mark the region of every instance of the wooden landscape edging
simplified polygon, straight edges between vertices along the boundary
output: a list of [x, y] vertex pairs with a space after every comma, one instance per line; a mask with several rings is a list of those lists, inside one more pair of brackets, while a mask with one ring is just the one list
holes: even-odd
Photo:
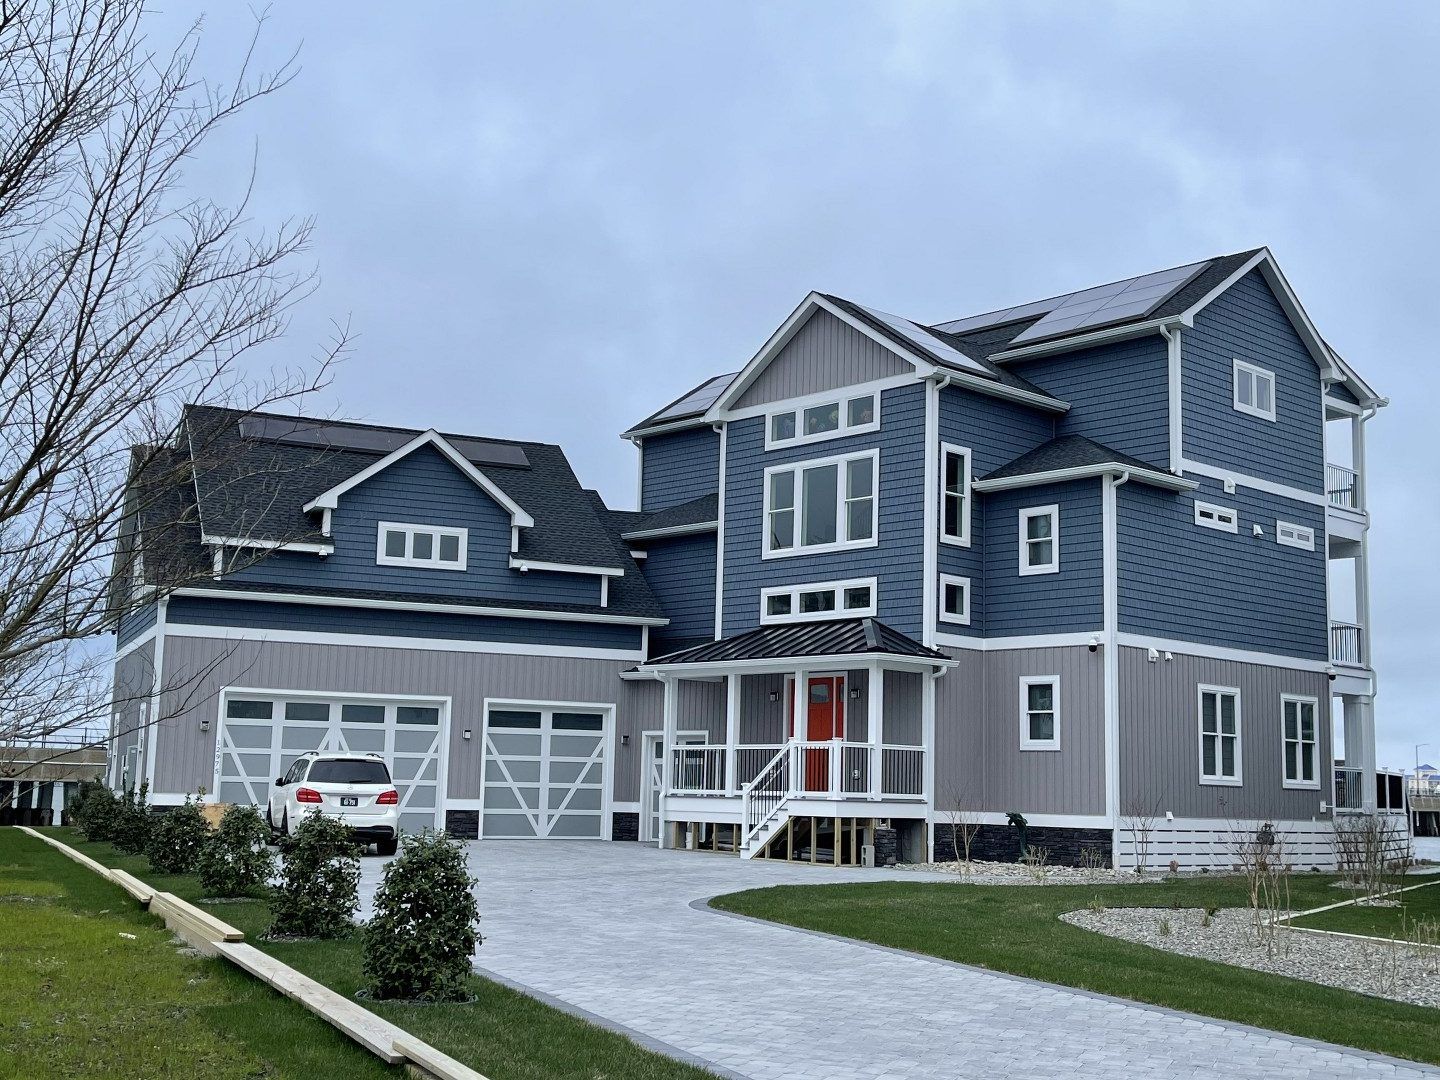
[[16, 827], [117, 885], [160, 918], [170, 930], [203, 955], [222, 957], [300, 1004], [389, 1064], [406, 1064], [413, 1073], [439, 1080], [488, 1080], [484, 1075], [452, 1058], [367, 1009], [247, 943], [242, 932], [175, 895], [156, 890], [124, 870], [110, 868], [55, 839], [24, 825]]

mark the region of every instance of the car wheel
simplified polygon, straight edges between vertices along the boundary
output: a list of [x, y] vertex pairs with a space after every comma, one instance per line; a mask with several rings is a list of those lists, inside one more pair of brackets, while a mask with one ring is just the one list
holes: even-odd
[[377, 854], [380, 856], [392, 856], [396, 854], [398, 846], [398, 839], [394, 837], [393, 838], [378, 840], [376, 843]]

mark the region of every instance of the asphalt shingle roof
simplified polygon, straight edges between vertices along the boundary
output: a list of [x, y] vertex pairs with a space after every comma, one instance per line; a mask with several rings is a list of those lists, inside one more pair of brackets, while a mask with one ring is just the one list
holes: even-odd
[[927, 647], [874, 618], [852, 618], [760, 627], [754, 630], [651, 659], [645, 666], [827, 656], [855, 655], [860, 656], [887, 655], [947, 661], [945, 654]]
[[1053, 439], [1027, 452], [983, 477], [982, 480], [993, 480], [1091, 466], [1114, 464], [1135, 469], [1142, 469], [1164, 473], [1165, 469], [1118, 451], [1080, 435], [1068, 434]]
[[624, 536], [712, 525], [718, 525], [718, 493], [710, 493], [677, 505], [660, 510], [648, 512], [628, 511], [609, 511], [616, 525]]

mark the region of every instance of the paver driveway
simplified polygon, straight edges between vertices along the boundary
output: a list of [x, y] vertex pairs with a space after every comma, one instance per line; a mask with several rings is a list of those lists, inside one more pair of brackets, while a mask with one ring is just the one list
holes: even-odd
[[[725, 892], [771, 884], [875, 880], [898, 873], [738, 861], [735, 857], [658, 851], [638, 844], [552, 841], [489, 841], [468, 845], [485, 935], [476, 969], [623, 1031], [656, 1049], [706, 1065], [725, 1075], [767, 1080], [851, 1080], [1025, 1077], [1107, 1078], [1440, 1076], [1436, 1070], [823, 936], [724, 915], [691, 903]], [[382, 863], [365, 859], [362, 892], [367, 906]]]

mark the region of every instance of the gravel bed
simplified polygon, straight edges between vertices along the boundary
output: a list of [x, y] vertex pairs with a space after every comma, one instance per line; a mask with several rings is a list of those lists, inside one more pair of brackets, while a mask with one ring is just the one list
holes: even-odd
[[1257, 942], [1251, 911], [1243, 909], [1220, 910], [1205, 927], [1203, 909], [1112, 908], [1099, 911], [1083, 910], [1061, 914], [1060, 919], [1087, 930], [1179, 954], [1272, 973], [1412, 1004], [1440, 1008], [1440, 950], [1389, 942], [1356, 940], [1277, 929], [1273, 956]]
[[1163, 875], [1154, 873], [1142, 876], [1130, 871], [1115, 871], [1108, 869], [1091, 869], [1056, 865], [1043, 867], [1040, 872], [1020, 864], [974, 860], [967, 866], [962, 862], [949, 862], [898, 864], [892, 869], [951, 874], [965, 882], [974, 884], [1033, 885], [1122, 884], [1155, 883], [1164, 879]]

